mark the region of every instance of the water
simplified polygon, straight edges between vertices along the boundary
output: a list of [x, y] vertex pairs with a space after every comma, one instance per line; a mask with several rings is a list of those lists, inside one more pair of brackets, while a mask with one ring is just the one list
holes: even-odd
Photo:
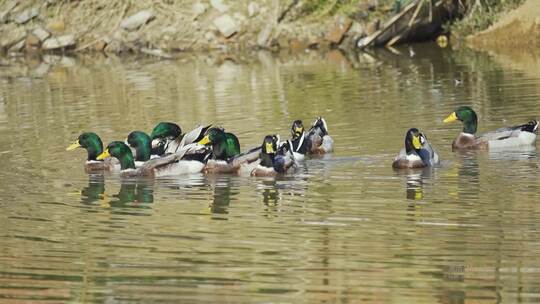
[[[0, 79], [0, 302], [154, 302], [307, 303], [417, 303], [536, 302], [540, 300], [540, 192], [538, 151], [452, 153], [449, 145], [462, 126], [458, 123], [445, 125], [441, 121], [460, 104], [472, 105], [480, 116], [480, 132], [540, 117], [540, 75], [471, 51], [450, 51], [417, 44], [414, 58], [409, 58], [407, 48], [400, 49], [404, 56], [382, 51], [371, 54], [344, 56], [338, 52], [275, 56], [264, 53], [231, 57], [215, 54], [184, 57], [177, 61], [157, 61], [151, 58], [60, 57], [3, 59]], [[245, 149], [261, 143], [264, 134], [279, 133], [286, 138], [293, 119], [303, 119], [307, 125], [319, 114], [327, 119], [336, 147], [334, 155], [307, 161], [296, 173], [276, 178], [195, 175], [153, 180], [123, 180], [115, 175], [88, 175], [83, 171], [84, 150], [64, 151], [80, 132], [92, 129], [107, 142], [125, 138], [132, 129], [150, 131], [158, 121], [175, 121], [186, 131], [199, 123], [214, 123], [236, 133]], [[405, 131], [413, 125], [423, 131], [444, 160], [441, 168], [397, 173], [391, 169], [391, 161], [402, 145]]]

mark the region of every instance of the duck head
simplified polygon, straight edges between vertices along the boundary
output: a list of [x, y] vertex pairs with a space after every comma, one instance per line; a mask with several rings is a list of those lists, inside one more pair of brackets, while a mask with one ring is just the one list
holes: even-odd
[[413, 152], [418, 152], [422, 147], [426, 140], [425, 136], [421, 133], [419, 131], [417, 128], [412, 128], [407, 131], [405, 138], [405, 145], [406, 153], [409, 154]]
[[133, 131], [127, 137], [126, 141], [129, 146], [135, 150], [135, 161], [146, 161], [150, 159], [151, 153], [151, 137], [144, 132], [140, 131]]
[[121, 170], [131, 169], [135, 169], [134, 159], [130, 148], [124, 143], [120, 141], [113, 141], [107, 145], [104, 152], [97, 156], [96, 160], [102, 160], [108, 157], [116, 157], [119, 161], [121, 166]]
[[458, 120], [463, 123], [463, 132], [470, 134], [475, 134], [477, 130], [477, 116], [474, 110], [467, 106], [462, 106], [457, 109], [453, 112], [446, 118], [442, 121], [445, 123], [452, 122]]
[[300, 137], [304, 132], [304, 128], [303, 124], [301, 120], [295, 120], [292, 125], [291, 128], [291, 135], [293, 140]]
[[219, 143], [225, 140], [226, 135], [225, 134], [224, 129], [216, 127], [213, 127], [208, 129], [205, 133], [204, 137], [197, 143], [203, 145], [208, 145], [216, 143]]
[[66, 152], [67, 151], [73, 150], [80, 147], [86, 149], [88, 157], [87, 158], [88, 161], [92, 160], [96, 160], [96, 157], [103, 152], [103, 144], [99, 136], [92, 132], [85, 132], [80, 134], [76, 141], [74, 141], [71, 145], [66, 148]]
[[154, 128], [151, 133], [150, 137], [152, 141], [151, 144], [152, 149], [152, 153], [159, 155], [163, 154], [165, 150], [165, 146], [169, 140], [170, 141], [174, 140], [182, 135], [182, 130], [177, 124], [169, 122], [159, 122]]

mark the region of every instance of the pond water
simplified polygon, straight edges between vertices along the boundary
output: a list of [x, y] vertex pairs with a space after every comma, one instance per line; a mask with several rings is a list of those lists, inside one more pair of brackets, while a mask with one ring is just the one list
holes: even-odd
[[[330, 303], [451, 303], [536, 302], [540, 300], [540, 160], [537, 149], [522, 151], [453, 153], [450, 142], [461, 131], [461, 123], [445, 124], [441, 121], [459, 105], [471, 105], [479, 114], [479, 132], [540, 118], [540, 73], [532, 73], [469, 50], [443, 50], [427, 45], [412, 45], [413, 58], [408, 46], [398, 50], [401, 54], [386, 51], [346, 56], [339, 52], [274, 55], [264, 52], [239, 56], [212, 54], [185, 57], [174, 61], [160, 61], [152, 58], [60, 57], [1, 59], [0, 77], [0, 302], [83, 302], [108, 303], [127, 302]], [[260, 144], [264, 135], [276, 133], [288, 138], [291, 121], [302, 118], [309, 125], [317, 115], [325, 117], [336, 145], [334, 154], [304, 162], [294, 173], [275, 178], [194, 175], [152, 180], [124, 180], [115, 175], [87, 175], [83, 168], [86, 152], [64, 150], [83, 131], [95, 131], [106, 142], [124, 139], [131, 130], [150, 131], [158, 121], [175, 121], [186, 131], [200, 123], [219, 124], [239, 137], [243, 150]], [[443, 160], [441, 168], [397, 173], [390, 164], [402, 146], [406, 130], [414, 126], [425, 133]]]

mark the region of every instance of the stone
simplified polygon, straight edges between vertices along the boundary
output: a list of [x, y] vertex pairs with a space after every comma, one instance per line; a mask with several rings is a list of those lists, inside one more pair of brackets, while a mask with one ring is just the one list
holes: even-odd
[[94, 50], [98, 51], [99, 52], [105, 51], [104, 50], [107, 45], [107, 42], [103, 40], [101, 40], [97, 42], [96, 43], [94, 46]]
[[208, 41], [210, 42], [211, 41], [215, 40], [216, 38], [215, 34], [212, 32], [207, 32], [204, 34], [204, 38]]
[[236, 12], [233, 14], [233, 18], [239, 22], [242, 23], [246, 20], [246, 18], [243, 14]]
[[75, 36], [71, 34], [67, 34], [69, 35], [58, 36], [56, 37], [52, 37], [44, 41], [42, 45], [42, 49], [45, 50], [52, 50], [56, 49], [72, 47], [76, 44]]
[[273, 29], [273, 25], [269, 23], [261, 30], [257, 36], [257, 45], [260, 47], [268, 47], [268, 42], [272, 33]]
[[40, 45], [41, 41], [37, 36], [32, 33], [31, 33], [27, 35], [25, 43], [26, 43], [26, 47], [27, 49], [34, 48], [38, 48]]
[[137, 12], [137, 13], [126, 18], [120, 23], [120, 27], [129, 31], [135, 30], [137, 29], [144, 24], [145, 24], [155, 17], [153, 12], [149, 10], [144, 10]]
[[306, 49], [307, 45], [301, 41], [295, 38], [294, 38], [290, 40], [289, 45], [290, 50], [294, 53], [298, 53]]
[[26, 31], [21, 27], [10, 26], [8, 25], [3, 28], [3, 32], [0, 36], [0, 49], [7, 49], [25, 39], [26, 35]]
[[49, 32], [41, 27], [36, 27], [32, 32], [33, 35], [38, 38], [41, 43], [51, 36], [50, 32]]
[[25, 45], [25, 41], [24, 39], [10, 47], [8, 51], [10, 53], [16, 53], [21, 52]]
[[350, 28], [352, 24], [352, 21], [348, 18], [338, 18], [335, 23], [333, 27], [327, 32], [326, 37], [325, 35], [326, 40], [335, 45], [340, 44], [343, 39], [344, 36]]
[[47, 29], [50, 31], [58, 33], [63, 32], [65, 28], [65, 23], [61, 20], [53, 20], [47, 24]]
[[221, 13], [225, 13], [229, 8], [227, 5], [223, 4], [222, 0], [210, 0], [210, 3], [214, 9], [215, 9]]
[[232, 18], [229, 15], [225, 14], [213, 20], [213, 24], [220, 32], [224, 37], [228, 38], [235, 34], [239, 29]]
[[379, 30], [380, 26], [380, 21], [381, 20], [377, 19], [375, 20], [369, 24], [366, 30], [367, 34], [370, 35], [374, 33]]
[[207, 8], [208, 7], [204, 4], [200, 2], [199, 2], [192, 4], [192, 11], [194, 15], [193, 19], [197, 19], [198, 17], [206, 12]]
[[19, 24], [23, 24], [27, 22], [33, 18], [39, 15], [39, 7], [33, 7], [28, 9], [27, 9], [14, 18], [14, 21]]
[[5, 6], [3, 11], [0, 11], [0, 24], [1, 24], [5, 23], [8, 19], [10, 12], [18, 5], [18, 1], [8, 1], [8, 3], [6, 7]]
[[258, 3], [254, 1], [253, 1], [248, 4], [248, 17], [253, 17], [259, 13], [260, 9], [260, 7]]

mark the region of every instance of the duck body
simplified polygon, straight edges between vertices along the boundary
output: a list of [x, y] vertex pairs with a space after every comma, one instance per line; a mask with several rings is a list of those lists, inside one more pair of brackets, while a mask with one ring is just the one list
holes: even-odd
[[429, 167], [437, 165], [440, 163], [439, 157], [431, 145], [427, 142], [427, 138], [415, 128], [412, 128], [407, 131], [405, 139], [405, 146], [395, 158], [391, 166], [396, 169], [409, 169]]
[[324, 154], [332, 152], [333, 150], [334, 143], [328, 132], [328, 128], [326, 122], [323, 117], [318, 117], [313, 124], [309, 131], [307, 135], [307, 142], [306, 153], [311, 154]]
[[443, 122], [452, 122], [458, 120], [463, 122], [463, 130], [452, 143], [452, 150], [465, 150], [470, 149], [475, 150], [498, 149], [509, 149], [535, 145], [539, 123], [535, 120], [530, 121], [525, 124], [502, 128], [489, 132], [484, 133], [479, 135], [475, 135], [477, 128], [477, 115], [470, 107], [464, 106], [457, 109], [446, 118]]
[[107, 158], [111, 156], [119, 160], [121, 167], [121, 177], [158, 177], [200, 173], [204, 167], [204, 163], [198, 159], [203, 158], [210, 153], [205, 147], [195, 144], [187, 145], [175, 153], [166, 155], [162, 157], [150, 159], [137, 168], [135, 164], [134, 158], [130, 148], [125, 143], [118, 141], [114, 141], [109, 144], [103, 153], [97, 157], [98, 160]]

